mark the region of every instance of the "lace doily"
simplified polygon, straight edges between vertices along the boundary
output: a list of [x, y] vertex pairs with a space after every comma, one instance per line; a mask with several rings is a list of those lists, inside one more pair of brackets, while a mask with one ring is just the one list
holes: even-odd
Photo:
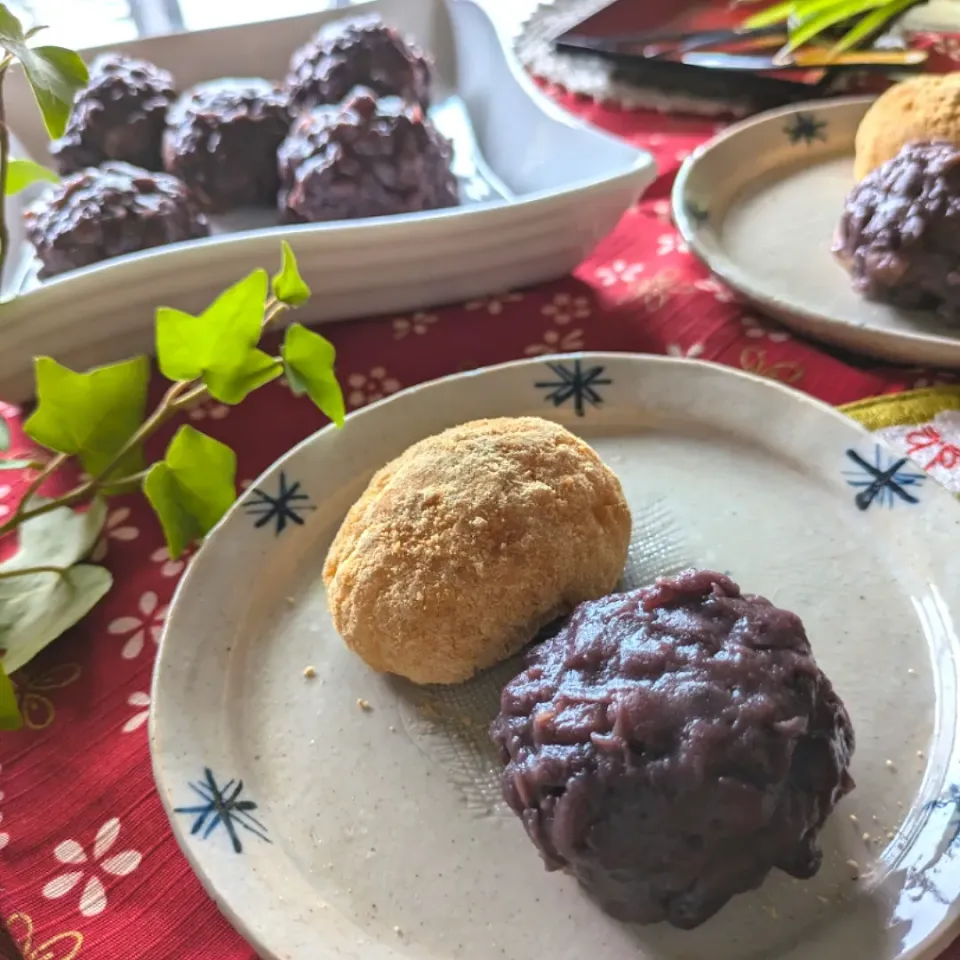
[[567, 54], [553, 50], [552, 39], [610, 4], [610, 0], [544, 0], [534, 10], [520, 29], [515, 42], [517, 55], [526, 68], [536, 76], [550, 83], [558, 84], [573, 93], [583, 94], [597, 100], [615, 102], [628, 109], [650, 109], [666, 113], [683, 113], [707, 116], [742, 116], [749, 112], [749, 105], [724, 99], [711, 99], [624, 83], [614, 79], [612, 64], [598, 58]]

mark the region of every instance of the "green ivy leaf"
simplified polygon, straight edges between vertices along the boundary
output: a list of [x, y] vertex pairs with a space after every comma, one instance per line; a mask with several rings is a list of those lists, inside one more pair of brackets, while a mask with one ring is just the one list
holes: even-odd
[[[107, 508], [104, 500], [96, 498], [86, 511], [75, 511], [66, 507], [61, 507], [24, 522], [19, 529], [19, 542], [17, 552], [0, 564], [0, 573], [36, 566], [68, 567], [88, 556], [97, 540], [106, 520]], [[30, 502], [30, 507], [41, 506], [50, 501], [35, 496]]]
[[220, 520], [236, 499], [235, 477], [236, 457], [230, 448], [189, 426], [184, 426], [179, 429], [167, 449], [165, 459], [152, 466], [144, 482], [144, 492], [160, 520], [166, 539], [170, 556], [176, 560], [190, 542], [207, 534]]
[[[200, 376], [204, 371], [204, 364], [197, 350], [205, 334], [201, 327], [202, 319], [174, 308], [161, 307], [156, 310], [156, 347], [158, 367], [163, 375], [171, 381], [188, 381]], [[204, 356], [210, 351], [204, 350]]]
[[37, 182], [43, 181], [55, 183], [59, 181], [57, 174], [45, 167], [31, 160], [18, 159], [9, 161], [7, 172], [6, 195], [13, 195], [18, 193]]
[[188, 381], [201, 377], [214, 398], [226, 404], [237, 404], [265, 381], [257, 377], [273, 363], [272, 358], [256, 348], [261, 336], [267, 293], [268, 274], [263, 269], [255, 271], [225, 291], [198, 317], [170, 308], [159, 308], [156, 317], [156, 339], [158, 364], [163, 375], [173, 381]]
[[282, 372], [282, 363], [273, 357], [257, 349], [250, 352], [246, 361], [238, 368], [228, 374], [211, 371], [204, 378], [211, 395], [225, 403], [238, 404], [248, 395], [260, 387], [280, 376]]
[[90, 564], [79, 564], [66, 569], [63, 575], [52, 573], [33, 574], [0, 581], [0, 647], [6, 650], [2, 663], [9, 672], [18, 669], [84, 617], [109, 591], [113, 582], [112, 576], [105, 568]]
[[[95, 500], [87, 511], [80, 513], [67, 508], [59, 508], [25, 522], [19, 530], [19, 549], [14, 556], [0, 564], [0, 573], [7, 575], [0, 580], [0, 648], [3, 652], [2, 663], [8, 674], [17, 670], [89, 612], [110, 589], [113, 579], [107, 569], [89, 564], [74, 565], [89, 554], [105, 522], [106, 506], [102, 500]], [[65, 573], [37, 573], [20, 576], [8, 576], [15, 571], [39, 566], [60, 567]], [[36, 505], [45, 502], [38, 499], [31, 502]]]
[[282, 244], [282, 263], [280, 271], [272, 277], [271, 285], [273, 294], [278, 301], [296, 307], [308, 301], [311, 295], [311, 290], [300, 275], [296, 258], [288, 242], [284, 240]]
[[17, 730], [22, 727], [23, 721], [19, 710], [17, 698], [12, 682], [0, 662], [0, 730]]
[[[146, 407], [150, 368], [148, 359], [142, 356], [78, 374], [49, 357], [36, 358], [35, 366], [38, 406], [24, 426], [24, 432], [38, 443], [57, 452], [78, 456], [85, 470], [95, 476], [102, 471], [143, 422]], [[126, 455], [117, 470], [118, 474], [134, 473], [143, 467], [143, 451], [138, 448]]]
[[22, 25], [20, 21], [9, 9], [6, 4], [0, 3], [0, 45], [6, 47], [10, 44], [21, 43], [24, 41], [25, 37]]
[[55, 140], [63, 135], [73, 106], [75, 95], [88, 83], [88, 71], [83, 61], [76, 52], [57, 46], [44, 46], [33, 48], [23, 46], [19, 52], [11, 50], [20, 61], [35, 97], [49, 136]]
[[286, 377], [294, 393], [298, 395], [307, 394], [317, 407], [339, 427], [343, 426], [345, 414], [343, 394], [334, 371], [335, 349], [331, 343], [320, 335], [299, 324], [293, 324], [287, 328], [282, 351]]
[[84, 62], [76, 52], [56, 46], [27, 47], [27, 40], [37, 32], [36, 28], [24, 33], [21, 23], [4, 4], [0, 4], [0, 45], [20, 62], [39, 106], [45, 126], [52, 139], [63, 135], [73, 105], [75, 94], [88, 83], [88, 72]]

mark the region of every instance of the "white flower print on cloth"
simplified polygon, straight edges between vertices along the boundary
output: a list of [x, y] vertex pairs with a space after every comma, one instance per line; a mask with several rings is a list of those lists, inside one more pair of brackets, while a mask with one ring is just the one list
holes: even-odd
[[680, 254], [685, 254], [689, 253], [689, 247], [682, 239], [678, 233], [669, 233], [659, 236], [657, 243], [657, 256], [667, 256], [675, 253]]
[[139, 616], [126, 616], [115, 619], [107, 627], [108, 632], [113, 635], [126, 636], [127, 638], [120, 655], [125, 659], [134, 659], [139, 656], [143, 649], [148, 635], [155, 645], [159, 642], [167, 612], [167, 606], [159, 604], [157, 594], [147, 590], [138, 601]]
[[393, 334], [394, 340], [401, 340], [412, 334], [421, 336], [426, 334], [432, 326], [438, 322], [439, 317], [435, 314], [418, 311], [407, 317], [399, 317], [394, 319], [392, 323]]
[[951, 62], [960, 63], [960, 41], [955, 36], [949, 35], [943, 35], [933, 43], [933, 50], [948, 58]]
[[188, 415], [191, 420], [195, 421], [199, 421], [207, 419], [217, 421], [225, 419], [228, 415], [230, 411], [230, 407], [211, 398], [205, 398], [189, 409]]
[[484, 310], [492, 315], [499, 315], [503, 313], [506, 305], [523, 301], [523, 294], [512, 292], [508, 292], [490, 297], [486, 299], [470, 301], [465, 304], [465, 309], [469, 311]]
[[124, 724], [121, 732], [128, 733], [135, 731], [144, 725], [149, 716], [150, 697], [148, 693], [139, 691], [131, 694], [127, 700], [127, 704], [132, 707], [136, 708], [138, 712], [134, 713]]
[[694, 359], [700, 357], [703, 353], [705, 348], [703, 343], [695, 343], [685, 348], [678, 344], [671, 344], [666, 347], [667, 356]]
[[876, 434], [884, 439], [902, 456], [906, 456], [954, 494], [960, 494], [960, 410], [947, 410], [936, 415], [932, 421], [917, 425], [900, 425], [876, 430]]
[[676, 270], [668, 269], [651, 276], [642, 278], [631, 285], [625, 296], [621, 299], [620, 303], [640, 303], [648, 311], [653, 312], [662, 309], [674, 294], [679, 291], [680, 277]]
[[371, 369], [368, 374], [350, 374], [346, 380], [348, 388], [347, 401], [349, 407], [356, 408], [381, 399], [385, 396], [397, 392], [401, 387], [400, 381], [388, 375], [386, 369], [380, 365]]
[[528, 356], [548, 355], [568, 352], [583, 349], [584, 345], [583, 330], [579, 329], [568, 331], [563, 334], [559, 331], [551, 329], [544, 333], [542, 342], [526, 346], [524, 353]]
[[116, 817], [102, 824], [96, 835], [91, 856], [87, 854], [79, 842], [73, 839], [62, 841], [54, 850], [54, 856], [61, 864], [80, 868], [61, 873], [43, 887], [42, 894], [46, 899], [57, 899], [71, 892], [84, 880], [80, 895], [79, 910], [82, 915], [89, 918], [101, 914], [107, 906], [107, 893], [102, 874], [117, 877], [124, 877], [135, 871], [141, 863], [142, 856], [139, 851], [128, 849], [108, 856], [120, 833], [120, 821]]
[[543, 306], [541, 310], [542, 315], [552, 318], [556, 325], [566, 325], [575, 320], [583, 320], [591, 315], [592, 309], [590, 301], [587, 297], [565, 293], [558, 293], [553, 298], [552, 302]]
[[[161, 546], [151, 553], [150, 558], [152, 562], [160, 565], [160, 572], [161, 576], [169, 578], [177, 577], [182, 574], [192, 560], [195, 554], [192, 548], [187, 548], [177, 560], [171, 559], [167, 546]], [[246, 483], [249, 487], [250, 480]]]
[[633, 282], [639, 274], [643, 272], [645, 266], [641, 263], [631, 263], [621, 259], [617, 259], [598, 268], [595, 272], [595, 278], [605, 287], [613, 286], [620, 282], [629, 283]]
[[[8, 832], [0, 830], [0, 852], [10, 843], [10, 836]], [[2, 827], [3, 821], [3, 815], [0, 811], [0, 827]], [[0, 790], [0, 802], [5, 798], [2, 790]], [[0, 768], [0, 772], [2, 772], [2, 768]]]
[[10, 514], [12, 509], [11, 505], [5, 502], [12, 490], [12, 486], [5, 484], [0, 484], [0, 518], [4, 517]]
[[672, 223], [672, 208], [670, 200], [657, 200], [651, 206], [651, 211], [656, 218], [665, 223]]
[[695, 280], [693, 284], [694, 289], [700, 292], [709, 293], [720, 303], [733, 303], [736, 299], [736, 295], [729, 287], [712, 277]]
[[109, 512], [106, 519], [101, 535], [95, 545], [90, 558], [96, 562], [100, 562], [108, 555], [109, 541], [129, 542], [139, 537], [139, 530], [126, 522], [129, 518], [131, 513], [130, 509], [124, 507]]
[[744, 315], [741, 320], [745, 335], [748, 337], [756, 339], [768, 338], [771, 342], [778, 343], [789, 341], [791, 337], [787, 331], [770, 327], [758, 318], [750, 315]]

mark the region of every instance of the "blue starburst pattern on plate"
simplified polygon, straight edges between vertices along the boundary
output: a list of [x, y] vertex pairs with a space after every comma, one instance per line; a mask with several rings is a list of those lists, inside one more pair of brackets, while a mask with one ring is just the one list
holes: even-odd
[[697, 202], [691, 199], [686, 199], [684, 207], [687, 216], [694, 225], [699, 226], [705, 226], [709, 221], [709, 214], [708, 210]]
[[205, 840], [221, 826], [226, 832], [236, 853], [241, 853], [243, 848], [238, 827], [248, 832], [267, 843], [271, 843], [265, 826], [252, 815], [258, 804], [248, 799], [242, 799], [243, 781], [230, 779], [224, 786], [219, 786], [210, 768], [205, 768], [202, 781], [188, 783], [192, 791], [202, 800], [200, 804], [175, 808], [174, 813], [196, 817], [190, 832], [193, 837], [199, 835]]
[[815, 141], [825, 142], [827, 138], [827, 122], [819, 119], [814, 113], [798, 112], [787, 124], [784, 128], [784, 132], [792, 145], [801, 144], [812, 145]]
[[892, 456], [881, 445], [876, 445], [872, 463], [851, 448], [845, 454], [857, 469], [844, 471], [844, 476], [848, 485], [858, 489], [855, 499], [856, 506], [863, 512], [875, 503], [891, 508], [899, 502], [915, 505], [920, 501], [908, 490], [918, 486], [926, 480], [926, 475], [908, 468], [909, 458]]
[[960, 784], [951, 784], [945, 793], [937, 799], [926, 804], [925, 809], [929, 812], [945, 809], [950, 809], [949, 833], [946, 847], [947, 853], [952, 854], [960, 837]]
[[302, 514], [308, 511], [316, 509], [309, 497], [302, 489], [299, 481], [290, 484], [284, 471], [279, 472], [279, 484], [276, 494], [270, 494], [257, 486], [243, 504], [244, 513], [256, 517], [255, 527], [259, 528], [273, 523], [276, 536], [287, 528], [288, 524], [303, 525], [305, 521]]
[[582, 362], [578, 359], [573, 361], [572, 367], [561, 363], [547, 363], [548, 367], [555, 377], [553, 381], [540, 381], [535, 383], [536, 388], [548, 390], [545, 399], [557, 408], [572, 399], [576, 415], [581, 417], [585, 415], [585, 409], [587, 405], [598, 407], [604, 402], [596, 387], [612, 384], [612, 380], [603, 377], [605, 367], [597, 366], [584, 369]]

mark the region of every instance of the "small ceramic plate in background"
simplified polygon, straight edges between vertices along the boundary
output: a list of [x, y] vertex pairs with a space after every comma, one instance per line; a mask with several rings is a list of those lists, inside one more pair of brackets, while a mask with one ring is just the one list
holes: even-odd
[[[509, 364], [430, 383], [350, 415], [344, 430], [325, 429], [292, 450], [254, 483], [202, 547], [176, 593], [159, 653], [152, 694], [150, 741], [157, 786], [179, 843], [208, 892], [261, 956], [275, 960], [486, 960], [501, 956], [516, 960], [677, 960], [708, 956], [716, 960], [933, 960], [952, 933], [960, 884], [957, 618], [960, 613], [960, 508], [948, 493], [838, 412], [780, 385], [714, 365], [662, 358], [585, 354]], [[775, 870], [760, 890], [739, 896], [696, 931], [625, 926], [604, 915], [568, 876], [548, 873], [499, 793], [497, 757], [486, 731], [514, 662], [456, 687], [420, 687], [376, 674], [346, 648], [329, 620], [321, 574], [325, 552], [347, 509], [378, 467], [424, 436], [475, 418], [534, 414], [558, 421], [588, 440], [621, 478], [635, 522], [625, 583], [636, 584], [692, 564], [729, 572], [742, 586], [802, 615], [818, 660], [850, 709], [858, 741], [852, 772], [858, 786], [831, 817], [823, 834], [824, 864], [817, 877], [800, 883]]]
[[899, 363], [960, 367], [960, 327], [950, 328], [930, 312], [907, 311], [865, 300], [852, 289], [849, 276], [831, 254], [831, 242], [853, 180], [854, 139], [859, 124], [872, 100], [862, 97], [810, 103], [770, 112], [734, 126], [694, 153], [683, 165], [672, 192], [675, 223], [695, 254], [720, 278], [763, 311], [803, 334], [858, 352]]

